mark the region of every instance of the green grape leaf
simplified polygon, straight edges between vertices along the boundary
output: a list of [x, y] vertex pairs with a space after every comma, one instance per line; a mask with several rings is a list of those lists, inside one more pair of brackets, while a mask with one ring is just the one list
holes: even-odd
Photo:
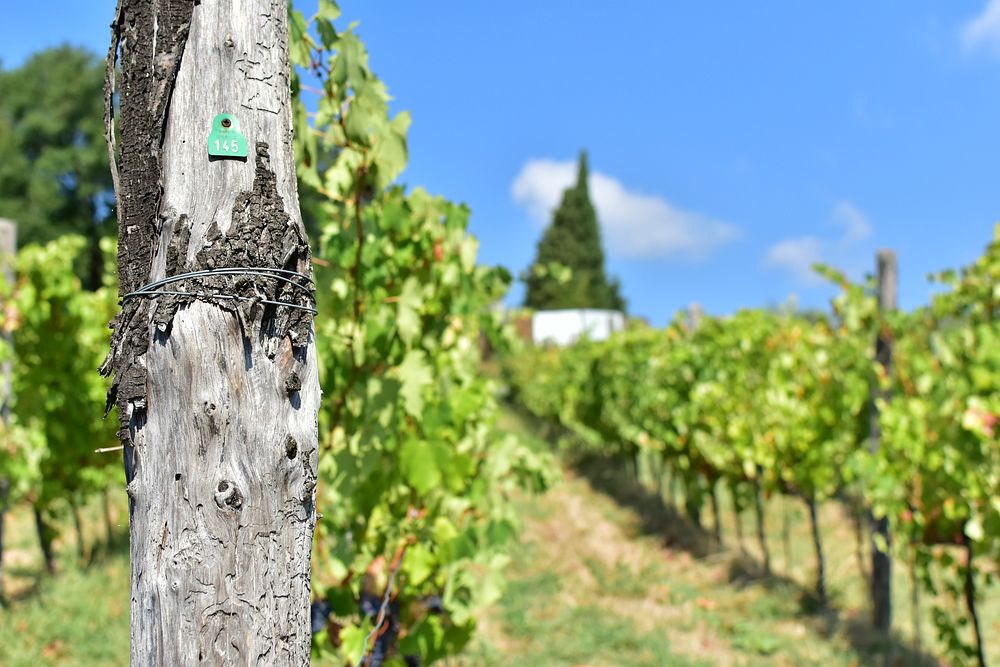
[[434, 447], [425, 441], [413, 439], [404, 442], [400, 452], [400, 465], [407, 482], [421, 494], [426, 494], [441, 483], [442, 477]]
[[420, 417], [424, 406], [423, 393], [426, 387], [430, 385], [434, 378], [432, 370], [426, 360], [426, 354], [421, 350], [410, 350], [406, 355], [402, 363], [398, 368], [396, 373], [401, 383], [401, 394], [404, 400], [405, 409], [411, 416]]
[[416, 587], [421, 586], [433, 573], [437, 564], [437, 560], [433, 552], [425, 546], [418, 543], [408, 549], [403, 565], [403, 569], [408, 578], [408, 582]]
[[319, 0], [318, 7], [317, 16], [326, 21], [335, 21], [340, 15], [340, 9], [337, 3], [333, 0]]
[[311, 63], [311, 50], [313, 45], [312, 40], [308, 33], [308, 23], [300, 11], [293, 9], [289, 6], [289, 56], [293, 66], [308, 67]]
[[405, 281], [397, 302], [397, 325], [401, 339], [409, 346], [418, 338], [421, 331], [420, 312], [422, 305], [422, 295], [419, 281], [414, 277], [410, 277]]

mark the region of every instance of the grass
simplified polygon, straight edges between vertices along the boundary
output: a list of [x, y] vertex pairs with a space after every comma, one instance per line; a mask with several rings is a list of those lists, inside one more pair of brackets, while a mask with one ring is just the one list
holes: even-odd
[[[827, 561], [831, 607], [820, 611], [812, 594], [814, 559], [805, 506], [790, 499], [769, 498], [766, 522], [774, 576], [762, 577], [752, 514], [740, 517], [745, 538], [742, 549], [737, 542], [733, 510], [722, 511], [723, 546], [714, 542], [710, 512], [705, 513], [706, 530], [692, 525], [669, 501], [635, 480], [618, 463], [584, 458], [567, 467], [564, 481], [542, 497], [518, 499], [525, 530], [508, 574], [511, 583], [507, 593], [485, 619], [481, 633], [461, 665], [601, 666], [626, 664], [868, 667], [912, 667], [946, 664], [928, 653], [939, 652], [930, 621], [931, 600], [924, 600], [921, 621], [925, 651], [915, 646], [912, 635], [909, 584], [905, 563], [895, 563], [895, 635], [886, 638], [869, 630], [866, 587], [859, 571], [854, 525], [838, 504], [823, 505], [820, 518]], [[989, 656], [1000, 656], [1000, 599], [984, 595], [980, 605]], [[508, 412], [503, 427], [535, 438], [546, 431], [530, 420]], [[722, 507], [731, 507], [723, 493]]]
[[30, 598], [16, 603], [11, 613], [0, 612], [0, 664], [11, 667], [124, 665], [128, 663], [129, 637], [128, 559], [123, 553], [115, 556], [85, 570], [74, 568], [52, 580], [44, 582]]
[[[508, 573], [510, 584], [502, 600], [487, 611], [473, 644], [447, 667], [619, 667], [687, 667], [715, 665], [757, 667], [913, 667], [943, 664], [913, 646], [906, 567], [896, 562], [896, 636], [885, 638], [868, 631], [865, 586], [859, 575], [854, 527], [837, 504], [826, 504], [820, 513], [828, 564], [832, 608], [819, 611], [810, 592], [813, 581], [813, 554], [804, 505], [778, 498], [768, 500], [767, 526], [775, 576], [761, 577], [751, 515], [742, 516], [745, 544], [739, 548], [732, 509], [722, 511], [724, 546], [713, 542], [710, 512], [706, 512], [707, 531], [691, 525], [668, 501], [631, 479], [631, 474], [603, 460], [580, 460], [566, 468], [563, 480], [543, 496], [515, 498], [524, 527]], [[98, 549], [90, 565], [78, 562], [68, 520], [58, 543], [59, 575], [44, 576], [29, 513], [20, 507], [10, 518], [5, 588], [13, 597], [11, 608], [0, 612], [0, 665], [7, 667], [92, 667], [128, 664], [128, 563], [124, 526], [119, 526], [111, 549]], [[1000, 660], [1000, 601], [994, 591], [980, 602], [989, 659]], [[534, 424], [507, 412], [501, 426], [532, 439], [538, 447], [549, 447]], [[98, 507], [87, 508], [87, 544], [102, 545], [104, 530]], [[923, 617], [924, 647], [937, 652], [930, 621]], [[125, 518], [124, 501], [113, 508], [115, 516]], [[929, 618], [931, 600], [924, 600], [924, 613]], [[782, 539], [787, 515], [789, 540]]]
[[[53, 578], [45, 574], [42, 558], [36, 542], [31, 515], [27, 508], [19, 507], [7, 516], [7, 542], [4, 557], [4, 589], [10, 598], [10, 608], [0, 610], [0, 665], [7, 667], [101, 667], [128, 664], [129, 646], [129, 568], [125, 527], [117, 524], [110, 546], [105, 535], [103, 518], [99, 518], [100, 510], [96, 505], [85, 509], [85, 543], [90, 546], [84, 563], [79, 560], [69, 521], [61, 521], [59, 526], [61, 537], [56, 541], [57, 573]], [[112, 509], [114, 517], [127, 517], [123, 501]]]

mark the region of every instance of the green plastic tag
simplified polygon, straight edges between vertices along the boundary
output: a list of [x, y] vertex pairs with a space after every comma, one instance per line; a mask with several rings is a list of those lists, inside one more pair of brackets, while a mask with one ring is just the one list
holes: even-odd
[[217, 114], [214, 120], [212, 130], [208, 138], [208, 152], [210, 156], [243, 158], [247, 157], [248, 146], [246, 138], [239, 130], [239, 121], [232, 115], [227, 113]]

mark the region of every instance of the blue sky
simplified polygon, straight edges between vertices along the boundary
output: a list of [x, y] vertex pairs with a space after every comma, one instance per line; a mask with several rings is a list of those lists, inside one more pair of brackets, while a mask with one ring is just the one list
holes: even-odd
[[[810, 261], [827, 261], [859, 277], [873, 265], [876, 248], [895, 248], [900, 260], [902, 304], [910, 308], [928, 300], [927, 273], [968, 263], [979, 255], [1000, 216], [1000, 0], [911, 0], [905, 3], [776, 1], [764, 3], [620, 1], [403, 2], [343, 0], [344, 20], [358, 20], [375, 69], [394, 95], [396, 108], [413, 112], [410, 167], [402, 180], [470, 204], [483, 260], [519, 270], [529, 264], [549, 209], [572, 174], [572, 163], [581, 147], [590, 151], [593, 193], [602, 221], [611, 271], [621, 277], [632, 311], [660, 324], [694, 300], [713, 313], [784, 302], [793, 292], [801, 305], [823, 307], [832, 291], [806, 271]], [[0, 63], [14, 67], [34, 50], [67, 41], [105, 52], [113, 0], [49, 0], [43, 22], [31, 3], [0, 1]]]

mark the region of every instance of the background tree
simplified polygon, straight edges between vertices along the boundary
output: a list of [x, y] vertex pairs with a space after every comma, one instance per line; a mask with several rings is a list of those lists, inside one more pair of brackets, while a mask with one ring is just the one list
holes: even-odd
[[[53, 519], [68, 509], [75, 527], [77, 552], [81, 561], [86, 557], [79, 509], [89, 497], [107, 488], [113, 482], [120, 484], [121, 468], [114, 465], [114, 457], [99, 454], [93, 450], [113, 444], [115, 430], [111, 421], [101, 419], [100, 409], [106, 389], [105, 382], [94, 372], [107, 348], [107, 323], [115, 309], [116, 288], [109, 274], [107, 284], [97, 291], [81, 289], [81, 281], [72, 269], [86, 249], [86, 240], [79, 235], [65, 235], [43, 246], [34, 243], [21, 249], [16, 262], [18, 282], [5, 287], [3, 328], [12, 330], [13, 354], [12, 405], [10, 427], [15, 446], [11, 452], [0, 452], [0, 469], [14, 484], [15, 498], [30, 500], [35, 511], [36, 529], [49, 572], [56, 568], [52, 542], [58, 530]], [[105, 243], [110, 258], [112, 246], [110, 240]]]
[[69, 46], [60, 46], [35, 53], [19, 68], [0, 72], [0, 215], [17, 221], [21, 246], [36, 242], [43, 243], [67, 233], [79, 234], [87, 240], [87, 247], [78, 260], [77, 270], [88, 288], [95, 289], [101, 286], [102, 258], [99, 239], [114, 232], [113, 196], [104, 140], [102, 99], [103, 69], [97, 57], [85, 50]]
[[[617, 279], [609, 279], [605, 272], [605, 260], [596, 213], [589, 196], [587, 155], [585, 151], [580, 154], [577, 181], [573, 186], [564, 191], [562, 201], [554, 213], [553, 218], [538, 244], [536, 258], [528, 277], [525, 306], [539, 310], [565, 308], [600, 308], [624, 310], [625, 306]], [[561, 281], [548, 271], [535, 271], [535, 267], [545, 267], [556, 262], [570, 269], [572, 274], [568, 282]]]

